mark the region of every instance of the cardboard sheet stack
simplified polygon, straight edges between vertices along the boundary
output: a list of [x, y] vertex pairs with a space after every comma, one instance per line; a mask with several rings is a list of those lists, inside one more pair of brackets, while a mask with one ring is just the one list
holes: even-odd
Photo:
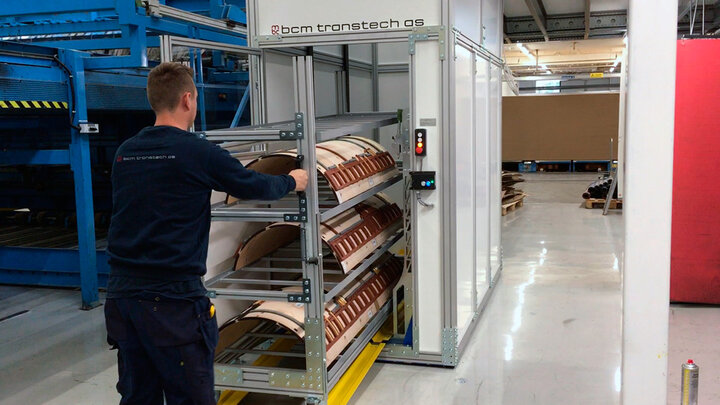
[[522, 207], [524, 199], [527, 195], [521, 190], [515, 187], [517, 184], [525, 181], [520, 173], [503, 171], [502, 176], [502, 197], [503, 215], [507, 214], [508, 207], [510, 211], [517, 207]]

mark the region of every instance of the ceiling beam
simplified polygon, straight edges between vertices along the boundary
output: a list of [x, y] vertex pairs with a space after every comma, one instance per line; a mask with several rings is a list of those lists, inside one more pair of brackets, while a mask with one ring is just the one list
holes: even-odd
[[541, 0], [525, 0], [525, 1], [530, 13], [538, 26], [543, 35], [546, 42], [549, 42], [549, 36], [547, 30], [547, 14], [544, 6]]
[[506, 32], [507, 17], [504, 13], [503, 15], [503, 34], [505, 43], [510, 44], [512, 43], [511, 39], [509, 37]]
[[584, 24], [585, 28], [584, 39], [588, 39], [589, 38], [590, 30], [590, 18], [591, 0], [585, 0], [585, 7]]

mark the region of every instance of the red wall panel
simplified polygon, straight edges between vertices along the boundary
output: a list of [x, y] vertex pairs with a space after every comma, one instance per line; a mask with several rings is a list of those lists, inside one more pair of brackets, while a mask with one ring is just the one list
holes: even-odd
[[720, 39], [690, 39], [678, 41], [677, 55], [676, 104], [674, 155], [672, 237], [671, 268], [671, 301], [720, 304]]

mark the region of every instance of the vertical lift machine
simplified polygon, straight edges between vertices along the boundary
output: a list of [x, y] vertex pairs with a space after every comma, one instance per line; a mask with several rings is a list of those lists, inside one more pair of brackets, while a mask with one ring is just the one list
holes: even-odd
[[[389, 2], [377, 0], [362, 2], [320, 0], [307, 3], [290, 0], [254, 0], [248, 2], [249, 44], [260, 51], [258, 75], [266, 71], [266, 55], [272, 51], [293, 52], [293, 88], [284, 88], [284, 96], [293, 98], [294, 112], [280, 122], [266, 122], [274, 107], [264, 85], [255, 101], [257, 125], [205, 131], [207, 138], [229, 147], [245, 142], [286, 143], [273, 149], [295, 148], [285, 154], [300, 157], [294, 164], [315, 174], [325, 143], [390, 125], [402, 125], [396, 138], [401, 147], [399, 158], [403, 182], [384, 181], [370, 186], [352, 198], [327, 204], [328, 186], [323, 176], [312, 176], [306, 193], [275, 203], [227, 200], [212, 207], [214, 221], [273, 222], [265, 231], [291, 224], [299, 230], [296, 242], [289, 240], [269, 257], [257, 253], [246, 267], [238, 265], [205, 281], [212, 298], [255, 302], [233, 321], [257, 319], [257, 312], [272, 313], [276, 322], [263, 329], [255, 323], [229, 335], [233, 322], [221, 330], [221, 343], [216, 358], [216, 386], [219, 390], [255, 392], [301, 397], [311, 404], [328, 403], [331, 392], [386, 320], [392, 331], [379, 357], [386, 361], [455, 367], [503, 266], [500, 242], [500, 150], [502, 6], [501, 1], [405, 0]], [[343, 45], [399, 44], [409, 62], [408, 88], [410, 109], [398, 118], [395, 112], [345, 113], [331, 116], [317, 115], [316, 72], [311, 47]], [[378, 245], [356, 268], [332, 267], [322, 230], [337, 215], [361, 206], [394, 184], [400, 184], [403, 225], [397, 235]], [[345, 344], [338, 355], [327, 350], [335, 337], [333, 307], [346, 305], [335, 294], [365, 278], [367, 268], [379, 276], [384, 270], [372, 261], [385, 254], [396, 240], [402, 247], [404, 267], [390, 299], [369, 317], [362, 330]], [[255, 249], [250, 237], [239, 251]], [[369, 153], [346, 161], [347, 165], [373, 155]], [[296, 308], [303, 316], [293, 318], [287, 308]], [[270, 76], [259, 78], [262, 84], [275, 79]], [[264, 271], [265, 275], [249, 276], [252, 272]], [[326, 169], [343, 168], [343, 163]]]

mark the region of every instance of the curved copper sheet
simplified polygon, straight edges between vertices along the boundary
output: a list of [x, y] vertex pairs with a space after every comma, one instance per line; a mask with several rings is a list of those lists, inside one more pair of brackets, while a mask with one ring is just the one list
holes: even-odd
[[[390, 202], [384, 194], [380, 193], [321, 224], [321, 238], [325, 244], [329, 246], [344, 272], [348, 272], [354, 268], [391, 237], [402, 227], [402, 212], [396, 204]], [[274, 223], [261, 230], [249, 238], [239, 250], [235, 267], [236, 271], [251, 264], [299, 238], [300, 233], [298, 224], [290, 223]]]
[[[351, 283], [334, 303], [327, 304], [324, 314], [325, 324], [325, 338], [328, 364], [332, 363], [345, 348], [391, 297], [393, 288], [402, 274], [402, 259], [387, 254], [377, 261], [378, 265]], [[303, 304], [277, 301], [258, 301], [243, 313], [220, 328], [220, 341], [224, 343], [236, 341], [253, 328], [260, 321], [270, 322], [285, 329], [302, 340], [305, 335], [304, 325], [305, 311]], [[293, 287], [286, 290], [297, 289]]]
[[[316, 153], [318, 165], [318, 170], [327, 180], [336, 195], [338, 202], [341, 203], [375, 186], [391, 179], [399, 174], [393, 156], [378, 143], [362, 137], [346, 136], [333, 140], [321, 143], [316, 146]], [[271, 154], [252, 161], [245, 167], [259, 172], [275, 175], [286, 174], [295, 168], [296, 150], [291, 150]], [[238, 200], [233, 197], [229, 196], [225, 201], [229, 204]]]

